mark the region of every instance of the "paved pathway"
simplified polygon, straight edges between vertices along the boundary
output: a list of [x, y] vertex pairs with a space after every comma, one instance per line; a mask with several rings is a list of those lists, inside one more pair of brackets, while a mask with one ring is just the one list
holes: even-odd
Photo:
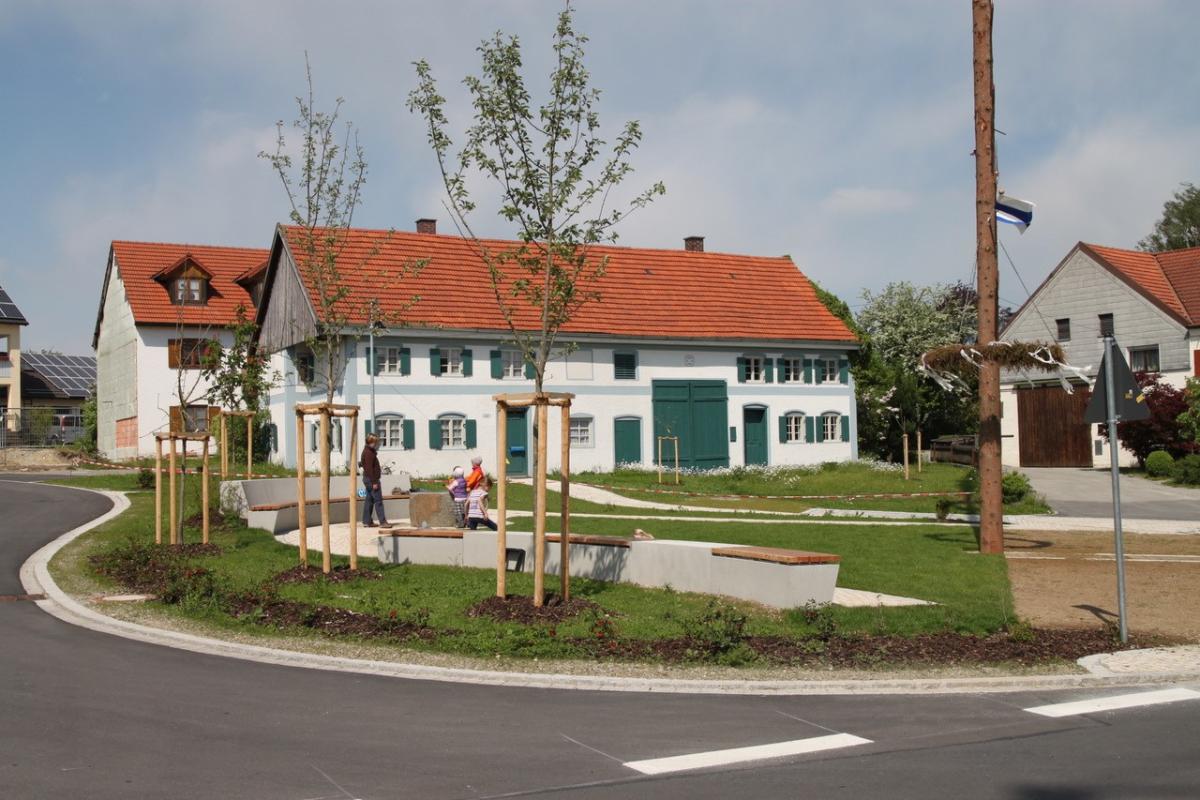
[[[1058, 514], [1066, 516], [1112, 519], [1111, 473], [1107, 470], [1068, 468], [1025, 468], [1021, 471], [1028, 475], [1035, 490], [1044, 496], [1049, 504]], [[1200, 522], [1200, 488], [1173, 487], [1138, 476], [1122, 474], [1120, 481], [1123, 519], [1140, 519], [1174, 520], [1195, 523]]]

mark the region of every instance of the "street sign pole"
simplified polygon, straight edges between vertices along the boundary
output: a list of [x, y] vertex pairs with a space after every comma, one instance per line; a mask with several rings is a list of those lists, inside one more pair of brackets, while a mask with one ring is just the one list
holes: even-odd
[[1107, 334], [1104, 338], [1105, 346], [1105, 384], [1108, 433], [1111, 466], [1115, 545], [1115, 555], [1117, 570], [1119, 633], [1121, 642], [1125, 644], [1128, 640], [1127, 624], [1122, 521], [1120, 499], [1118, 444], [1117, 427], [1117, 397], [1115, 389], [1114, 346], [1114, 337]]

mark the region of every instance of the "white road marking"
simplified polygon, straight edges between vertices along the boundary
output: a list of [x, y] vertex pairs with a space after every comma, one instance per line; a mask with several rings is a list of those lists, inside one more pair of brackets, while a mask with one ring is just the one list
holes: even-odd
[[870, 744], [871, 740], [844, 733], [754, 746], [687, 754], [676, 756], [627, 762], [623, 765], [642, 773], [651, 775], [784, 757], [866, 744]]
[[1200, 692], [1181, 688], [1126, 694], [1026, 708], [1027, 712], [1049, 717], [1061, 717], [1182, 701], [1200, 699]]

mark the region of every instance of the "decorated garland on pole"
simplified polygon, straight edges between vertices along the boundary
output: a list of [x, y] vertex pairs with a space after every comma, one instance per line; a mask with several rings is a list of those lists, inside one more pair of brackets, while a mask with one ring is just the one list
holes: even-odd
[[1000, 368], [1024, 373], [1034, 371], [1048, 373], [1058, 372], [1058, 378], [1066, 393], [1073, 393], [1074, 388], [1063, 373], [1071, 373], [1090, 387], [1093, 380], [1086, 375], [1091, 367], [1079, 368], [1066, 362], [1066, 355], [1059, 344], [1042, 342], [995, 341], [985, 345], [952, 344], [935, 348], [922, 354], [918, 368], [921, 373], [929, 377], [947, 391], [971, 391], [964, 378], [978, 370], [985, 362], [996, 363]]

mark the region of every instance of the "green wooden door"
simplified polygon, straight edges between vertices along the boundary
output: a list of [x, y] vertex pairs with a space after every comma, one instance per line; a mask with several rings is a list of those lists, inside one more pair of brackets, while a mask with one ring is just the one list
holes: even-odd
[[[679, 440], [679, 466], [706, 469], [729, 466], [727, 427], [728, 421], [726, 385], [724, 381], [692, 381], [656, 380], [652, 383], [655, 436], [677, 436]], [[665, 466], [674, 466], [674, 450], [671, 442], [664, 442], [662, 459]]]
[[526, 409], [509, 409], [506, 422], [508, 455], [508, 475], [524, 476], [528, 474], [528, 429], [526, 419]]
[[743, 425], [744, 457], [746, 465], [767, 465], [768, 459], [766, 409], [759, 407], [748, 407], [743, 409]]
[[615, 464], [640, 464], [642, 460], [641, 449], [641, 418], [627, 417], [615, 419]]

